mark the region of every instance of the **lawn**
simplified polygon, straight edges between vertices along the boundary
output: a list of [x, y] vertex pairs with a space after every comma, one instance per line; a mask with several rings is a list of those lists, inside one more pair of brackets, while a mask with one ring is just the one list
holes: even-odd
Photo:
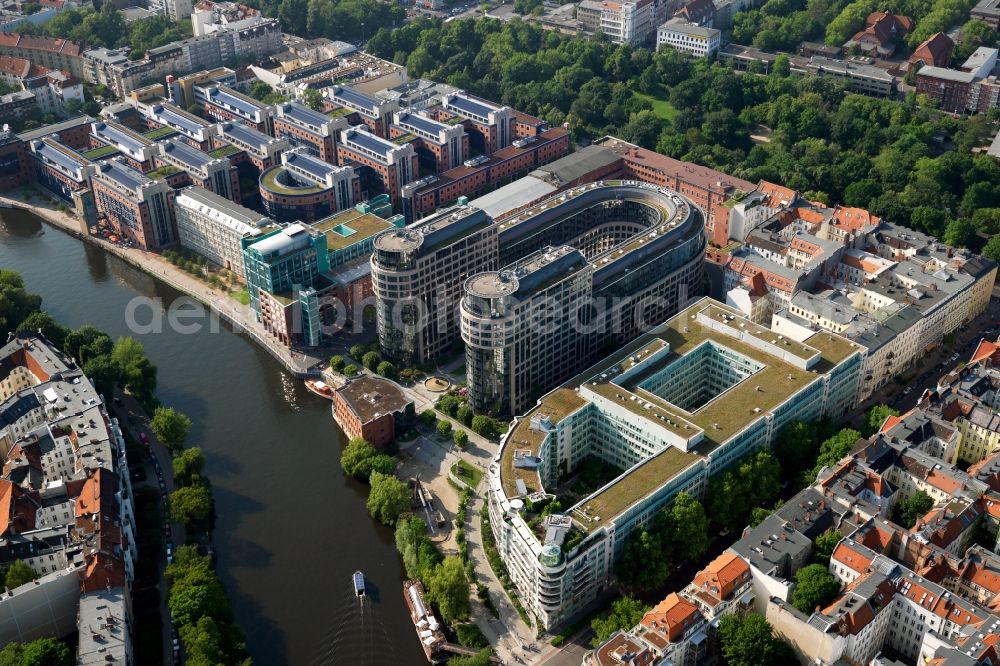
[[233, 298], [239, 302], [244, 305], [250, 305], [250, 298], [246, 288], [237, 291], [230, 294]]
[[658, 98], [644, 93], [634, 92], [636, 97], [647, 100], [651, 103], [653, 112], [659, 117], [665, 120], [672, 120], [678, 114], [678, 110], [674, 107], [665, 99]]
[[453, 474], [471, 488], [477, 487], [483, 476], [483, 472], [475, 466], [467, 462], [463, 459], [459, 459], [451, 468]]

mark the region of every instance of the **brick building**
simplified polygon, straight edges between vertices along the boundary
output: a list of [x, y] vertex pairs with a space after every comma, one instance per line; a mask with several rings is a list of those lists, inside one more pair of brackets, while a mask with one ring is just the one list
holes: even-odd
[[397, 432], [401, 432], [412, 420], [414, 411], [413, 405], [393, 382], [376, 377], [362, 376], [352, 380], [334, 393], [334, 418], [349, 439], [361, 437], [377, 448], [383, 448], [394, 440]]
[[174, 192], [164, 180], [152, 180], [141, 173], [116, 160], [108, 160], [99, 164], [91, 181], [98, 214], [111, 224], [117, 233], [142, 249], [153, 250], [171, 244], [177, 240], [176, 226], [173, 212]]

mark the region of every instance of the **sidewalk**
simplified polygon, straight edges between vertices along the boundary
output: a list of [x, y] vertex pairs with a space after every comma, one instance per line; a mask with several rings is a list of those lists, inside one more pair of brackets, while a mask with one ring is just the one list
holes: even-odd
[[278, 341], [268, 336], [258, 322], [252, 309], [231, 297], [228, 293], [213, 289], [208, 285], [170, 263], [159, 254], [145, 251], [138, 248], [122, 248], [108, 241], [84, 233], [79, 219], [61, 211], [37, 197], [33, 197], [30, 203], [25, 201], [23, 188], [0, 195], [0, 203], [34, 213], [53, 225], [122, 259], [133, 266], [157, 278], [206, 305], [212, 312], [252, 338], [265, 349], [290, 372], [299, 378], [316, 374], [312, 367], [326, 362], [325, 350], [290, 350]]

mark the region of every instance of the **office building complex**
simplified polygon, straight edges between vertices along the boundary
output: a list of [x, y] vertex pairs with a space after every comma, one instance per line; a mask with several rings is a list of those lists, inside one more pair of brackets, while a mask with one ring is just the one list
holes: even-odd
[[[778, 337], [717, 302], [704, 298], [547, 395], [527, 414], [514, 420], [487, 475], [490, 524], [500, 553], [525, 608], [548, 628], [571, 620], [611, 585], [612, 573], [630, 535], [649, 525], [655, 513], [682, 491], [700, 498], [708, 481], [748, 453], [772, 446], [781, 428], [791, 421], [843, 416], [853, 406], [861, 371], [862, 347], [830, 332], [819, 332], [803, 344]], [[562, 512], [535, 521], [531, 507], [543, 505], [560, 475], [574, 471], [588, 455], [625, 473]]]
[[431, 173], [440, 173], [462, 165], [469, 150], [469, 139], [463, 125], [442, 123], [420, 113], [399, 112], [394, 115], [394, 122], [390, 129], [390, 139], [397, 142], [408, 141], [414, 146], [422, 170]]
[[204, 114], [221, 123], [239, 121], [260, 132], [273, 136], [274, 132], [272, 113], [272, 107], [228, 87], [221, 85], [215, 85], [204, 91]]
[[676, 194], [649, 184], [607, 181], [574, 188], [524, 211], [498, 225], [499, 272], [475, 274], [466, 281], [461, 311], [461, 335], [465, 344], [470, 403], [480, 412], [519, 414], [545, 392], [600, 358], [610, 347], [626, 343], [676, 311], [701, 291], [704, 239], [701, 213]]
[[713, 55], [721, 45], [721, 31], [711, 27], [704, 27], [690, 22], [682, 18], [672, 18], [657, 29], [657, 48], [668, 46], [682, 52], [690, 54], [696, 57], [707, 57]]
[[281, 156], [281, 163], [263, 172], [260, 177], [260, 194], [264, 208], [271, 217], [280, 222], [304, 221], [312, 222], [336, 212], [352, 207], [361, 197], [361, 182], [356, 170], [349, 166], [334, 166], [311, 155], [301, 148], [284, 151]]
[[244, 278], [243, 243], [245, 239], [251, 239], [262, 234], [262, 229], [274, 224], [272, 220], [205, 189], [196, 186], [183, 189], [175, 198], [175, 214], [179, 241], [181, 245], [201, 255]]
[[439, 107], [432, 112], [440, 122], [454, 122], [458, 120], [464, 124], [469, 132], [471, 145], [474, 150], [485, 155], [489, 155], [510, 145], [516, 137], [514, 125], [516, 121], [514, 111], [509, 107], [496, 105], [485, 100], [468, 95], [460, 91], [441, 95]]
[[[242, 123], [222, 123], [218, 125], [218, 138], [223, 142], [246, 154], [246, 158], [259, 172], [263, 172], [279, 164], [282, 152], [289, 149], [291, 145], [287, 139], [272, 137], [256, 130]], [[236, 162], [236, 155], [231, 157]]]
[[97, 214], [90, 186], [90, 180], [97, 167], [92, 162], [77, 152], [47, 136], [43, 138], [27, 140], [34, 181], [74, 208], [83, 220], [89, 223], [96, 221]]
[[333, 164], [337, 163], [336, 144], [338, 132], [348, 126], [346, 118], [331, 118], [295, 101], [275, 105], [274, 113], [274, 136], [287, 139], [293, 146], [304, 148], [324, 161]]
[[158, 175], [162, 175], [170, 181], [172, 176], [177, 176], [179, 182], [176, 186], [194, 185], [236, 202], [240, 201], [239, 177], [236, 169], [227, 157], [214, 157], [193, 148], [180, 139], [172, 139], [159, 143], [159, 153], [155, 161], [162, 166], [156, 170]]
[[100, 216], [107, 220], [119, 235], [143, 249], [152, 250], [175, 242], [177, 238], [173, 212], [174, 192], [165, 181], [151, 179], [121, 162], [113, 159], [99, 163], [91, 180], [96, 208]]
[[376, 136], [384, 138], [389, 136], [389, 126], [392, 121], [392, 114], [400, 108], [395, 100], [384, 100], [364, 92], [354, 87], [336, 85], [325, 90], [328, 99], [334, 109], [330, 116], [337, 117], [345, 117], [352, 125], [363, 124]]
[[132, 168], [145, 172], [153, 169], [153, 162], [159, 150], [154, 142], [127, 127], [114, 122], [103, 122], [96, 122], [91, 125], [93, 134], [100, 146], [111, 146], [121, 155]]
[[200, 150], [205, 151], [212, 149], [212, 139], [217, 131], [215, 124], [210, 123], [171, 104], [160, 102], [148, 105], [140, 104], [138, 108], [145, 117], [161, 126], [168, 127], [178, 132], [187, 143]]
[[407, 143], [400, 145], [371, 133], [365, 126], [356, 126], [340, 132], [337, 148], [338, 163], [355, 168], [361, 180], [361, 190], [364, 195], [370, 197], [385, 193], [394, 204], [400, 199], [400, 189], [416, 178], [419, 172], [418, 159], [413, 146]]

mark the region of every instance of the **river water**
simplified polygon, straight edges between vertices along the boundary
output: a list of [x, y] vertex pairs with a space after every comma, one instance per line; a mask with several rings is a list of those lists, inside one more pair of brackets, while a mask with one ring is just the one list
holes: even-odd
[[[137, 334], [127, 326], [126, 311], [137, 296], [155, 300], [158, 312], [183, 295], [126, 263], [47, 224], [25, 211], [0, 210], [0, 267], [21, 272], [29, 290], [42, 295], [44, 308], [69, 327], [92, 324], [114, 336], [131, 335], [141, 342], [158, 368], [158, 395], [163, 403], [187, 413], [194, 423], [188, 444], [202, 447], [216, 502], [217, 522], [214, 534], [219, 572], [231, 597], [236, 619], [247, 635], [248, 647], [257, 664], [426, 664], [405, 605], [401, 585], [404, 576], [391, 531], [371, 521], [365, 508], [366, 487], [344, 475], [338, 463], [343, 437], [330, 415], [329, 402], [310, 393], [255, 344], [220, 323], [214, 332], [203, 306], [191, 306], [203, 316], [184, 322], [203, 324], [198, 332], [183, 334], [166, 325], [161, 332]], [[362, 606], [352, 593], [350, 574], [363, 569], [373, 594]], [[141, 301], [135, 320], [150, 323], [153, 309]]]

